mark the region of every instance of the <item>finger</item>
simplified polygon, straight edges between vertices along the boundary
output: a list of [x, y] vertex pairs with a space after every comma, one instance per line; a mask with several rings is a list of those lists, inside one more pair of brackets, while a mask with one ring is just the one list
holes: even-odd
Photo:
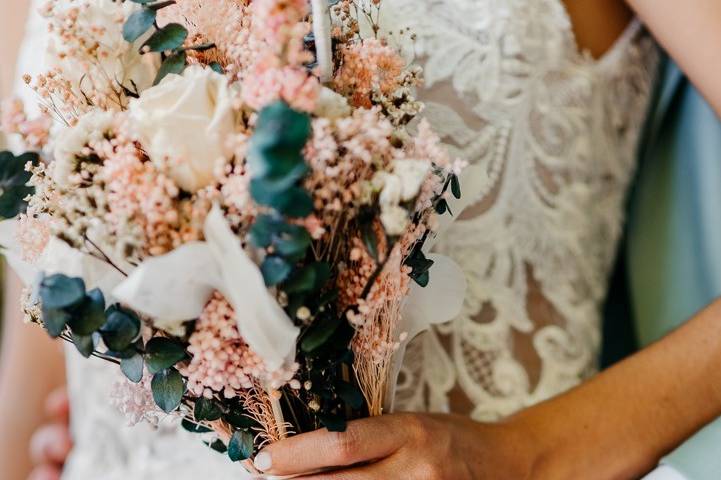
[[329, 467], [348, 466], [389, 456], [406, 442], [406, 430], [402, 424], [402, 415], [388, 415], [349, 422], [345, 432], [330, 432], [324, 429], [292, 437], [267, 447], [256, 456], [255, 463], [256, 468], [263, 472], [275, 475], [289, 475], [310, 472]]
[[69, 400], [66, 387], [61, 387], [50, 393], [45, 402], [45, 409], [48, 416], [55, 419], [66, 421], [69, 415]]
[[72, 443], [68, 426], [64, 424], [52, 424], [40, 428], [34, 433], [30, 443], [30, 449], [31, 457], [36, 464], [53, 463], [63, 464], [69, 454], [72, 447]]
[[51, 465], [42, 465], [35, 468], [31, 473], [28, 478], [28, 480], [60, 480], [61, 475], [61, 471], [59, 467]]
[[301, 480], [383, 480], [407, 478], [413, 478], [400, 473], [390, 460], [386, 460], [381, 462], [360, 467], [306, 476], [303, 476]]

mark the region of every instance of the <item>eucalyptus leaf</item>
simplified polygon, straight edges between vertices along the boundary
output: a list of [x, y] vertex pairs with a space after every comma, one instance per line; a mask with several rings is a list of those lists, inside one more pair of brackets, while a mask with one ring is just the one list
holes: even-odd
[[134, 313], [124, 309], [113, 308], [107, 316], [107, 321], [100, 331], [104, 342], [110, 350], [120, 352], [126, 350], [140, 334], [140, 320]]
[[196, 423], [184, 418], [181, 422], [181, 426], [188, 432], [198, 434], [203, 433], [207, 433], [212, 432], [212, 429]]
[[252, 418], [241, 412], [232, 409], [224, 415], [223, 414], [223, 418], [226, 422], [235, 427], [245, 429], [253, 427], [256, 423]]
[[39, 294], [43, 307], [50, 310], [61, 309], [71, 307], [82, 301], [85, 297], [85, 284], [82, 278], [72, 278], [62, 274], [55, 274], [43, 278], [39, 287]]
[[328, 314], [319, 316], [319, 317], [308, 329], [303, 335], [301, 343], [301, 350], [306, 353], [311, 353], [321, 347], [330, 339], [341, 324], [343, 320], [342, 315]]
[[260, 267], [266, 286], [274, 286], [283, 282], [289, 275], [292, 269], [291, 265], [287, 261], [280, 257], [274, 255], [270, 255], [265, 258]]
[[140, 50], [147, 46], [151, 52], [162, 52], [176, 49], [182, 46], [188, 35], [188, 31], [184, 26], [177, 23], [170, 23], [153, 33], [143, 45]]
[[78, 351], [83, 357], [88, 358], [91, 356], [95, 349], [96, 344], [94, 335], [88, 335], [82, 336], [74, 334], [73, 333], [72, 338], [73, 343]]
[[225, 71], [221, 64], [217, 62], [211, 62], [209, 65], [210, 68], [217, 73], [221, 74], [225, 74]]
[[193, 45], [183, 48], [186, 50], [191, 50], [195, 51], [202, 52], [215, 48], [216, 48], [216, 44], [212, 42], [207, 42], [201, 44]]
[[283, 286], [283, 290], [287, 293], [309, 292], [317, 290], [325, 284], [330, 275], [330, 266], [324, 262], [317, 262], [306, 266], [294, 273]]
[[374, 260], [378, 261], [378, 243], [377, 234], [373, 226], [372, 221], [367, 221], [360, 225], [362, 239], [368, 253]]
[[152, 27], [156, 19], [157, 11], [147, 8], [143, 8], [132, 13], [126, 21], [123, 27], [123, 37], [128, 43], [133, 43]]
[[248, 430], [236, 430], [233, 434], [228, 445], [228, 455], [231, 461], [235, 462], [249, 459], [252, 455], [254, 450], [254, 437]]
[[176, 4], [176, 0], [168, 0], [166, 1], [162, 1], [148, 5], [148, 8], [155, 10], [159, 10], [172, 5]]
[[153, 377], [151, 383], [151, 388], [154, 400], [160, 409], [167, 413], [174, 411], [181, 403], [184, 392], [184, 386], [182, 377], [176, 369], [170, 368], [157, 373]]
[[461, 197], [461, 188], [459, 179], [457, 175], [453, 174], [451, 174], [450, 179], [450, 183], [451, 191], [453, 195], [456, 199], [460, 199]]
[[144, 362], [143, 357], [137, 353], [129, 358], [122, 359], [120, 365], [121, 370], [126, 377], [133, 383], [138, 383], [143, 379]]
[[160, 83], [168, 74], [181, 74], [187, 66], [187, 54], [184, 50], [180, 52], [176, 53], [169, 56], [164, 60], [159, 69], [153, 84], [156, 85]]
[[168, 338], [158, 337], [154, 337], [147, 342], [145, 349], [146, 349], [145, 360], [149, 371], [153, 374], [173, 366], [177, 363], [188, 358], [184, 346], [179, 342]]
[[73, 309], [71, 318], [68, 323], [74, 334], [84, 336], [89, 335], [101, 328], [104, 324], [106, 320], [105, 313], [105, 300], [102, 291], [96, 288], [88, 293], [79, 305]]
[[201, 397], [196, 400], [194, 408], [194, 416], [196, 421], [214, 421], [220, 419], [223, 413], [221, 408], [214, 400], [203, 397]]
[[34, 188], [27, 185], [32, 173], [25, 170], [26, 163], [30, 163], [36, 166], [39, 162], [39, 156], [35, 153], [30, 152], [17, 156], [7, 150], [0, 153], [0, 217], [6, 219], [13, 218], [27, 209], [27, 203], [24, 199], [34, 192]]
[[64, 310], [56, 309], [48, 309], [43, 306], [42, 311], [42, 318], [43, 324], [49, 335], [54, 338], [59, 337], [63, 332], [70, 318], [70, 314]]

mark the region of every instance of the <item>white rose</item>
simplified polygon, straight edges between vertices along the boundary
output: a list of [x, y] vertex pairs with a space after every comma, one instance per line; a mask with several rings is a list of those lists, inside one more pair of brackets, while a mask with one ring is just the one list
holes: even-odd
[[169, 163], [170, 175], [180, 187], [189, 192], [194, 192], [215, 182], [215, 173], [220, 163], [227, 161], [226, 140], [234, 130], [234, 117], [228, 78], [210, 69], [192, 65], [181, 75], [170, 74], [158, 85], [143, 92], [139, 98], [131, 101], [129, 109], [132, 124], [136, 131], [144, 148], [154, 163], [161, 167]]
[[63, 127], [53, 135], [53, 160], [50, 165], [50, 176], [60, 187], [68, 187], [72, 184], [71, 177], [76, 171], [78, 164], [78, 157], [84, 156], [83, 151], [89, 144], [101, 141], [107, 132], [113, 129], [114, 113], [95, 109], [82, 116], [74, 126]]
[[[132, 13], [141, 7], [137, 2], [120, 2], [113, 0], [84, 0], [78, 3], [64, 2], [55, 4], [54, 9], [78, 8], [78, 28], [85, 32], [92, 32], [93, 38], [99, 44], [95, 62], [78, 61], [73, 47], [68, 45], [58, 34], [63, 29], [54, 27], [48, 41], [46, 53], [48, 67], [60, 69], [64, 78], [70, 81], [76, 89], [87, 88], [91, 85], [100, 90], [118, 89], [115, 85], [108, 85], [108, 80], [118, 82], [132, 90], [135, 86], [141, 92], [152, 85], [160, 64], [160, 57], [158, 53], [140, 54], [139, 48], [152, 32], [147, 33], [132, 44], [125, 41], [122, 32], [125, 21]], [[57, 17], [50, 13], [50, 23]], [[108, 90], [108, 95], [115, 95]]]
[[319, 117], [333, 119], [343, 118], [348, 116], [353, 112], [346, 98], [334, 91], [326, 87], [322, 87], [316, 103], [316, 107], [313, 113]]

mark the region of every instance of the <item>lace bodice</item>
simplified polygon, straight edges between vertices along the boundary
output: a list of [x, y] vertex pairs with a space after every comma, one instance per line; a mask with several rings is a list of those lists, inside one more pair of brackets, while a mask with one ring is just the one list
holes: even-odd
[[[436, 247], [457, 260], [466, 271], [469, 288], [463, 312], [457, 320], [417, 339], [410, 348], [401, 380], [398, 402], [400, 409], [447, 411], [470, 414], [476, 419], [495, 419], [575, 385], [594, 371], [599, 340], [599, 308], [622, 223], [622, 203], [634, 166], [634, 150], [648, 99], [657, 54], [652, 42], [636, 24], [600, 62], [578, 54], [569, 20], [560, 0], [389, 0], [384, 16], [395, 28], [410, 27], [415, 33], [414, 47], [417, 61], [425, 67], [426, 87], [418, 94], [429, 104], [425, 114], [458, 156], [471, 162], [473, 178], [464, 180], [464, 198], [472, 203]], [[69, 480], [244, 478], [241, 470], [166, 419], [156, 431], [144, 425], [130, 428], [109, 403], [110, 389], [119, 375], [115, 366], [85, 360], [70, 351], [68, 365], [75, 447], [63, 478]], [[38, 70], [37, 55], [43, 24], [32, 21], [22, 72]]]
[[457, 155], [473, 164], [468, 174], [485, 178], [484, 183], [466, 176], [463, 191], [469, 206], [440, 241], [436, 249], [454, 258], [467, 272], [468, 291], [461, 317], [417, 339], [409, 350], [396, 403], [401, 409], [462, 412], [480, 420], [494, 420], [572, 387], [595, 371], [600, 341], [600, 310], [623, 222], [623, 202], [634, 171], [635, 150], [651, 89], [658, 53], [640, 24], [634, 23], [603, 58], [596, 60], [579, 53], [567, 12], [560, 0], [394, 0], [395, 11], [389, 22], [393, 31], [408, 27], [415, 35], [415, 58], [424, 66], [426, 85], [419, 97], [427, 103], [426, 115]]

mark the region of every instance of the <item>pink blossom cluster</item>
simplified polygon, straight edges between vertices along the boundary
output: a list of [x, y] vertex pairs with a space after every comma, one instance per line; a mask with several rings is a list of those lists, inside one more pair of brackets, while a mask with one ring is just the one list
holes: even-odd
[[248, 346], [239, 334], [236, 322], [243, 319], [237, 319], [232, 306], [217, 292], [208, 303], [196, 323], [194, 332], [190, 335], [188, 351], [193, 357], [180, 371], [186, 377], [189, 391], [199, 397], [211, 398], [217, 394], [221, 394], [226, 398], [236, 398], [241, 391], [252, 389], [257, 382], [269, 385], [273, 388], [279, 388], [292, 380], [296, 366], [271, 372], [266, 369], [262, 361]]
[[41, 116], [34, 119], [28, 119], [24, 109], [24, 104], [20, 99], [12, 98], [2, 102], [0, 106], [0, 130], [8, 134], [19, 134], [27, 149], [34, 150], [40, 150], [48, 143], [51, 122], [49, 118], [45, 116]]
[[251, 44], [255, 46], [255, 57], [242, 82], [242, 98], [247, 105], [257, 110], [275, 100], [282, 99], [298, 110], [310, 112], [314, 110], [319, 93], [320, 85], [317, 78], [309, 73], [304, 65], [313, 59], [305, 47], [304, 38], [309, 31], [310, 25], [304, 21], [308, 13], [308, 3], [304, 0], [257, 0], [252, 3], [253, 22], [250, 34]]

